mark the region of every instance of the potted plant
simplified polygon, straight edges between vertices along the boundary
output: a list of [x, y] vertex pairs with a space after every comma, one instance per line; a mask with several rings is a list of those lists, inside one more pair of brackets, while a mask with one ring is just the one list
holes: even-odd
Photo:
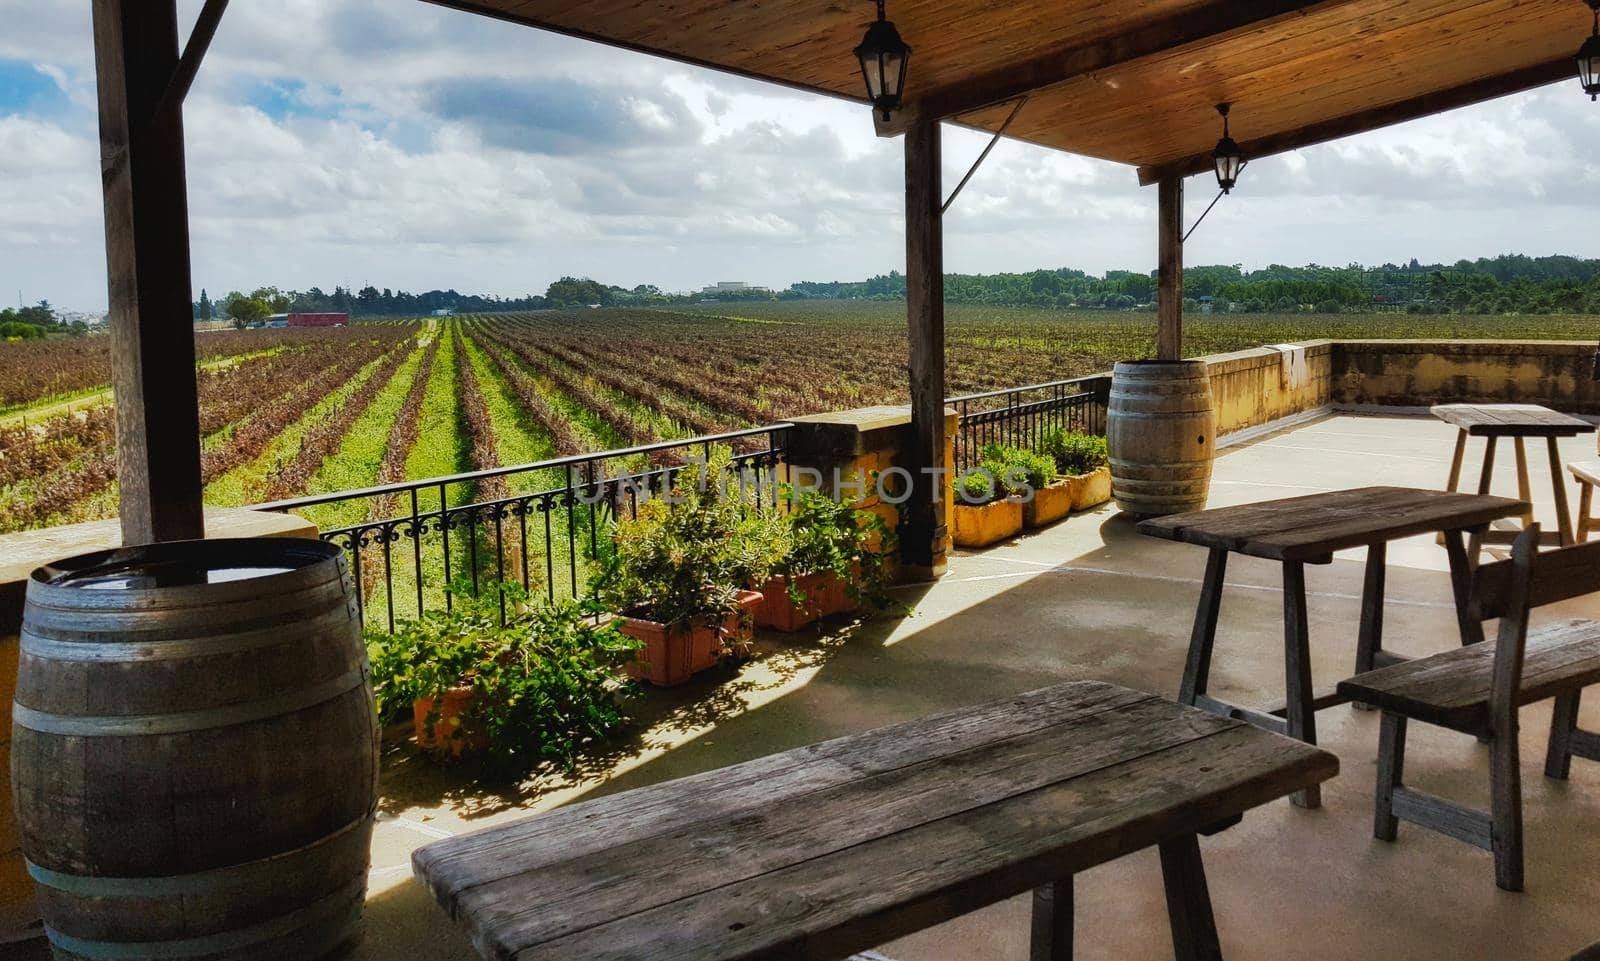
[[1025, 503], [1030, 497], [1032, 487], [1027, 477], [1051, 474], [1038, 456], [1017, 448], [991, 444], [983, 447], [979, 466], [960, 475], [956, 480], [952, 538], [957, 546], [975, 548], [986, 547], [1012, 537], [1022, 529]]
[[1111, 497], [1111, 480], [1106, 439], [1099, 436], [1057, 429], [1045, 437], [1043, 447], [1053, 460], [1057, 471], [1072, 480], [1074, 485], [1072, 510], [1084, 510], [1107, 502]]
[[635, 517], [617, 522], [609, 545], [589, 586], [598, 603], [619, 615], [619, 629], [643, 643], [637, 660], [628, 668], [631, 675], [661, 686], [678, 685], [748, 643], [760, 594], [745, 587], [765, 578], [770, 563], [763, 558], [759, 541], [742, 533], [751, 522], [741, 502], [721, 489], [729, 455], [724, 451], [714, 453], [708, 463], [681, 469], [668, 495], [640, 503]]
[[523, 772], [544, 761], [571, 768], [583, 746], [607, 735], [623, 722], [618, 699], [633, 691], [622, 675], [623, 665], [632, 660], [639, 643], [594, 616], [597, 611], [573, 601], [532, 604], [519, 584], [490, 584], [475, 596], [467, 584], [451, 585], [451, 610], [428, 610], [420, 618], [402, 621], [393, 632], [368, 629], [368, 648], [380, 718], [410, 715], [419, 748], [444, 756], [482, 755], [505, 766], [508, 773]]
[[770, 579], [761, 587], [762, 602], [757, 611], [757, 624], [786, 632], [795, 632], [824, 617], [856, 610], [863, 604], [885, 605], [895, 535], [879, 514], [858, 508], [817, 491], [798, 491], [786, 485], [783, 490], [787, 511], [768, 520], [767, 527], [778, 548]]

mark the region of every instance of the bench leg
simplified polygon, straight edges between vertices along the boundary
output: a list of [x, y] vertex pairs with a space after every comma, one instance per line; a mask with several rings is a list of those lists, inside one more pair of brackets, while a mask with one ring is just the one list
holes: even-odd
[[1576, 537], [1578, 544], [1587, 542], [1592, 521], [1591, 513], [1594, 485], [1579, 479], [1579, 502]]
[[1407, 728], [1407, 717], [1386, 711], [1382, 714], [1377, 761], [1377, 771], [1375, 800], [1374, 837], [1392, 843], [1397, 837], [1398, 819], [1393, 813], [1394, 791], [1403, 784]]
[[1571, 741], [1576, 727], [1581, 700], [1581, 689], [1558, 696], [1555, 700], [1545, 766], [1545, 775], [1551, 779], [1568, 780], [1572, 756]]
[[1191, 834], [1160, 843], [1159, 848], [1174, 948], [1175, 961], [1221, 961], [1221, 952], [1197, 835]]
[[1033, 894], [1030, 961], [1071, 961], [1073, 953], [1073, 880], [1071, 876], [1036, 889]]
[[1490, 771], [1492, 840], [1497, 886], [1506, 891], [1522, 891], [1524, 884], [1523, 822], [1519, 762], [1518, 736], [1515, 723], [1510, 731], [1496, 731], [1490, 742]]
[[[1366, 560], [1355, 669], [1358, 676], [1374, 669], [1377, 652], [1382, 649], [1382, 634], [1384, 611], [1386, 567], [1386, 542], [1379, 542], [1368, 546]], [[1357, 710], [1371, 710], [1370, 705], [1353, 701], [1352, 707]]]
[[[1310, 660], [1308, 616], [1303, 563], [1296, 561], [1286, 561], [1283, 565], [1285, 631], [1286, 701], [1285, 721], [1288, 736], [1308, 744], [1316, 744], [1315, 701]], [[1312, 809], [1320, 807], [1320, 786], [1313, 786], [1295, 793], [1291, 798], [1292, 803], [1303, 808]]]
[[1214, 548], [1210, 550], [1178, 699], [1180, 703], [1193, 706], [1206, 691], [1224, 583], [1228, 553], [1226, 549]]

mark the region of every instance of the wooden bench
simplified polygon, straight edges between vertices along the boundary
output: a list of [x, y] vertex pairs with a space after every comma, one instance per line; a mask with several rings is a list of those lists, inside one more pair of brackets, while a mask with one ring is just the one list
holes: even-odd
[[1181, 961], [1221, 958], [1197, 836], [1234, 823], [1245, 811], [1336, 775], [1338, 761], [1320, 749], [1137, 691], [1098, 682], [1077, 682], [763, 758], [704, 774], [617, 794], [421, 848], [413, 856], [414, 871], [487, 958], [521, 961], [757, 961], [831, 961], [1032, 890], [1034, 961], [1069, 961], [1072, 950], [1072, 875], [1151, 845], [1160, 848], [1175, 955]]
[[[1600, 622], [1576, 620], [1528, 632], [1529, 609], [1600, 590], [1600, 541], [1537, 554], [1539, 531], [1536, 523], [1516, 538], [1512, 559], [1485, 565], [1474, 571], [1463, 626], [1463, 648], [1380, 668], [1340, 683], [1340, 694], [1382, 709], [1374, 832], [1380, 840], [1395, 841], [1399, 819], [1410, 821], [1494, 852], [1498, 885], [1507, 890], [1523, 889], [1522, 821], [1518, 739], [1518, 708], [1529, 703], [1555, 697], [1556, 705], [1544, 771], [1550, 778], [1567, 779], [1573, 755], [1600, 761], [1600, 736], [1576, 728], [1582, 688], [1600, 681]], [[1485, 814], [1404, 785], [1403, 772], [1408, 718], [1475, 735], [1488, 743], [1490, 751], [1491, 812]], [[1482, 620], [1501, 618], [1495, 643], [1484, 642]]]
[[1580, 543], [1586, 542], [1590, 531], [1600, 520], [1591, 513], [1595, 485], [1600, 482], [1600, 461], [1570, 462], [1567, 469], [1575, 478], [1579, 486], [1576, 540]]

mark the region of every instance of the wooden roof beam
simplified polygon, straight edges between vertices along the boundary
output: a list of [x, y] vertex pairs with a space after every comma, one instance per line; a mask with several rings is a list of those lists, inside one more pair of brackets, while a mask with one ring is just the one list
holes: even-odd
[[[1404, 101], [1310, 124], [1300, 128], [1240, 142], [1241, 150], [1248, 161], [1350, 136], [1506, 96], [1577, 76], [1573, 58], [1565, 57], [1558, 60], [1471, 82]], [[1170, 177], [1183, 177], [1211, 170], [1213, 166], [1212, 154], [1208, 151], [1167, 163], [1138, 167], [1140, 185], [1150, 185]]]
[[1311, 4], [1301, 0], [1216, 0], [1182, 14], [1161, 17], [1129, 32], [1058, 51], [1025, 61], [999, 66], [983, 74], [909, 99], [887, 122], [875, 114], [878, 136], [896, 136], [919, 124], [949, 119], [1007, 102], [1035, 90], [1190, 45], [1219, 40], [1231, 35], [1261, 28], [1354, 0], [1323, 0]]

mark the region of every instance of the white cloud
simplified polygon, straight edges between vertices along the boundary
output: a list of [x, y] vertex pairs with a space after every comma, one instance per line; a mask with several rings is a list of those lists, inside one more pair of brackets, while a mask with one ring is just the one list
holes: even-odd
[[[849, 279], [900, 267], [904, 258], [901, 142], [877, 139], [861, 106], [702, 71], [407, 0], [283, 0], [231, 6], [186, 109], [196, 288], [365, 284], [523, 294], [567, 272], [676, 289], [732, 278], [779, 285], [802, 279]], [[1600, 115], [1570, 84], [1255, 163], [1191, 241], [1190, 263], [1443, 261], [1510, 251], [1600, 256], [1589, 208], [1600, 174], [1587, 155], [1600, 137]], [[0, 57], [35, 65], [63, 91], [64, 105], [46, 114], [0, 114], [0, 288], [74, 307], [102, 305], [104, 286], [89, 8], [78, 0], [0, 0]], [[963, 272], [1073, 266], [1095, 271], [1154, 265], [1154, 196], [1128, 168], [1003, 142], [969, 184], [947, 219], [947, 265]], [[951, 190], [988, 139], [974, 131], [947, 127], [945, 185]], [[1215, 189], [1204, 176], [1188, 182], [1191, 219], [1209, 202]], [[197, 14], [200, 0], [181, 0], [185, 25]]]

